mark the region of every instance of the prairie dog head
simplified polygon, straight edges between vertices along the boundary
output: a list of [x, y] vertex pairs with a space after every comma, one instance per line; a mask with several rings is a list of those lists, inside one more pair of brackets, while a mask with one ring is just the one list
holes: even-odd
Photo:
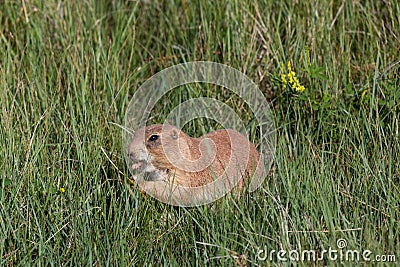
[[[172, 169], [176, 169], [173, 162], [181, 161], [190, 158], [190, 154], [189, 145], [190, 137], [176, 127], [164, 124], [156, 124], [150, 126], [144, 127], [137, 130], [134, 135], [132, 140], [127, 149], [127, 153], [133, 162], [132, 169], [142, 169], [148, 173], [163, 171], [168, 173]], [[159, 177], [151, 180], [160, 180], [163, 179]]]

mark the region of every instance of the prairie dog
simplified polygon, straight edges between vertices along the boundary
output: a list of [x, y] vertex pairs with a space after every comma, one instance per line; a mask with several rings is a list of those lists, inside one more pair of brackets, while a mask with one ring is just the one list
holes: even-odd
[[[259, 153], [255, 147], [245, 136], [234, 130], [228, 129], [214, 131], [197, 138], [192, 138], [175, 126], [164, 124], [155, 124], [141, 128], [135, 132], [134, 136], [126, 151], [133, 163], [132, 169], [144, 171], [148, 181], [143, 181], [139, 184], [144, 191], [153, 190], [154, 196], [165, 202], [173, 204], [182, 204], [186, 206], [190, 206], [192, 196], [202, 203], [211, 202], [216, 192], [215, 187], [220, 191], [222, 186], [229, 190], [237, 184], [239, 190], [244, 186], [244, 178], [254, 175], [261, 175], [262, 169], [259, 163]], [[215, 182], [219, 179], [218, 183], [214, 183], [214, 189], [204, 192], [204, 186]], [[180, 198], [177, 203], [172, 200], [170, 196]], [[186, 193], [176, 186], [188, 189]]]

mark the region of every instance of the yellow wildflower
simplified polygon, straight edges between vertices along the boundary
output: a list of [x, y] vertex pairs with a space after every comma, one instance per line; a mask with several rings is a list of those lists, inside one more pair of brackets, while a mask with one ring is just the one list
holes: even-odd
[[61, 187], [60, 190], [61, 193], [64, 193], [65, 192], [65, 188], [63, 187]]
[[[305, 87], [301, 85], [299, 81], [296, 76], [296, 74], [292, 69], [290, 61], [288, 61], [287, 66], [288, 73], [287, 76], [289, 80], [289, 84], [291, 85], [291, 88], [298, 92], [303, 92], [305, 89]], [[284, 86], [288, 85], [287, 84], [287, 82], [283, 63], [281, 63], [281, 80]]]

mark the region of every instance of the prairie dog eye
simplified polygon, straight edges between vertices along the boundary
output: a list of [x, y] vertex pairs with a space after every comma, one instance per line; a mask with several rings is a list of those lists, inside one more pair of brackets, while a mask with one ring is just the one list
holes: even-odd
[[147, 140], [151, 141], [154, 141], [158, 139], [158, 135], [151, 135], [149, 139]]

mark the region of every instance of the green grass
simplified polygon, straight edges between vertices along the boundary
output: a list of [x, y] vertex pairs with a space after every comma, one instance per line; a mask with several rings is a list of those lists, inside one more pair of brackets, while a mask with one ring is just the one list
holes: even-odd
[[[352, 250], [371, 250], [374, 255], [395, 255], [400, 262], [400, 175], [399, 114], [400, 4], [395, 1], [239, 1], [221, 2], [202, 0], [196, 2], [182, 1], [62, 1], [7, 1], [0, 2], [0, 137], [0, 265], [85, 265], [173, 265], [178, 266], [283, 264], [275, 258], [272, 262], [256, 259], [258, 249], [277, 250], [336, 249], [337, 239], [344, 238]], [[158, 71], [175, 64], [195, 60], [207, 60], [228, 64], [249, 76], [272, 103], [277, 127], [277, 148], [273, 167], [262, 188], [253, 193], [247, 193], [238, 201], [227, 198], [210, 207], [178, 208], [165, 205], [134, 190], [132, 195], [124, 183], [130, 174], [124, 160], [121, 125], [130, 99], [140, 85]], [[157, 108], [159, 122], [182, 100], [202, 95], [215, 97], [235, 108], [243, 107], [239, 99], [219, 88], [191, 86], [171, 93]], [[280, 63], [290, 61], [300, 81], [306, 88], [305, 93], [297, 94], [280, 84]], [[215, 126], [212, 121], [198, 120], [186, 126], [186, 131], [194, 136]], [[251, 115], [241, 108], [239, 113], [252, 130], [251, 138], [257, 142], [255, 131], [251, 126]], [[310, 264], [333, 265], [339, 263], [326, 260]]]

